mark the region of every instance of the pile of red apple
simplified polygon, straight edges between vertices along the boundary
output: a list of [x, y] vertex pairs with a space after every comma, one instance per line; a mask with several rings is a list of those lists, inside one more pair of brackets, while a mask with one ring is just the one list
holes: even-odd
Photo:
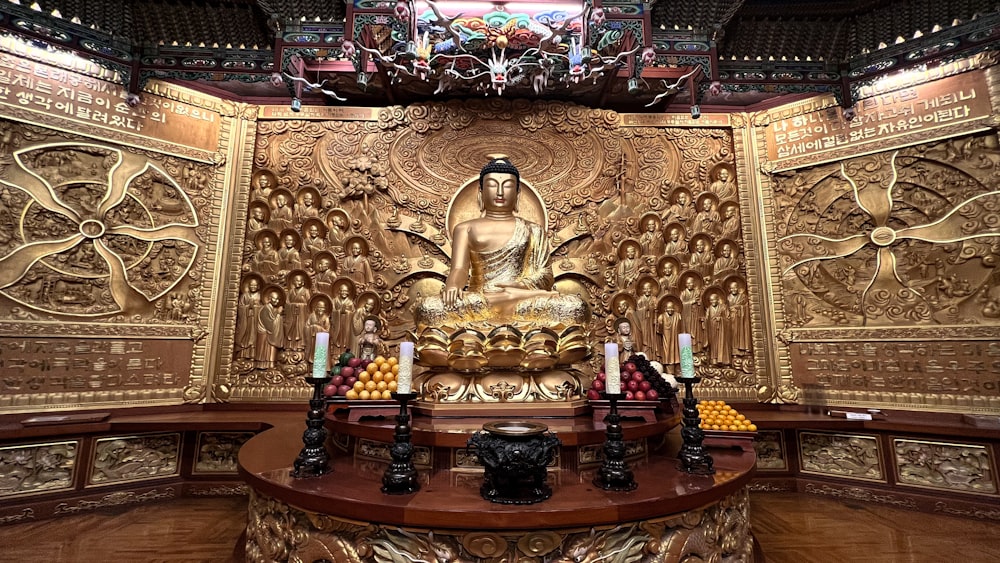
[[357, 374], [362, 369], [363, 359], [356, 357], [350, 352], [346, 350], [338, 359], [337, 363], [331, 368], [331, 378], [329, 383], [324, 387], [323, 391], [324, 397], [346, 397], [348, 392], [353, 388], [358, 379]]
[[[625, 394], [625, 400], [652, 401], [658, 401], [662, 395], [654, 387], [656, 382], [652, 379], [660, 375], [644, 373], [634, 361], [628, 361], [620, 364], [621, 391]], [[606, 398], [607, 374], [602, 370], [595, 378], [586, 394], [587, 398], [591, 400], [597, 400]]]

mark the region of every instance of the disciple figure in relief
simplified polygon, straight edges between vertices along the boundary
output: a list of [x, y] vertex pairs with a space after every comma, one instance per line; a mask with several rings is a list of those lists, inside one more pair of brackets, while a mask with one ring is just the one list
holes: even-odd
[[662, 349], [662, 364], [667, 365], [675, 365], [680, 363], [680, 352], [678, 335], [684, 332], [684, 326], [680, 311], [675, 299], [671, 298], [666, 300], [657, 318], [656, 325], [656, 331], [660, 338]]
[[667, 290], [676, 288], [679, 280], [679, 270], [677, 261], [669, 256], [665, 256], [660, 260], [658, 269], [660, 287]]
[[717, 205], [716, 198], [710, 194], [704, 194], [699, 199], [698, 211], [695, 216], [692, 225], [692, 231], [698, 233], [704, 233], [712, 235], [716, 235], [720, 231], [721, 225], [721, 218], [717, 210]]
[[317, 220], [313, 219], [308, 222], [305, 227], [305, 235], [303, 239], [303, 256], [309, 259], [314, 259], [316, 255], [327, 249], [327, 242], [323, 235], [321, 223]]
[[293, 211], [289, 204], [289, 195], [283, 191], [273, 196], [271, 215], [269, 225], [271, 229], [279, 232], [292, 227], [294, 223]]
[[626, 240], [621, 243], [618, 253], [619, 259], [619, 263], [617, 267], [617, 283], [618, 287], [623, 289], [631, 287], [633, 283], [637, 280], [640, 274], [641, 261], [640, 254], [641, 248], [638, 243], [632, 240]]
[[746, 293], [740, 281], [733, 280], [728, 283], [729, 292], [727, 299], [731, 320], [730, 326], [732, 333], [732, 356], [738, 356], [750, 352], [752, 339], [748, 298]]
[[716, 195], [721, 200], [727, 200], [736, 199], [737, 193], [737, 188], [730, 171], [728, 167], [721, 165], [716, 173], [716, 179], [710, 185], [710, 191]]
[[639, 239], [643, 255], [659, 256], [663, 253], [665, 246], [665, 242], [663, 237], [661, 221], [658, 215], [654, 213], [645, 214], [642, 221], [645, 229]]
[[343, 248], [344, 242], [347, 236], [347, 222], [346, 213], [341, 210], [332, 210], [327, 217], [327, 223], [329, 230], [327, 236], [332, 250], [339, 255], [343, 252]]
[[300, 191], [299, 199], [294, 206], [294, 215], [297, 221], [301, 223], [313, 218], [319, 217], [319, 209], [316, 203], [316, 197], [310, 189]]
[[676, 224], [668, 227], [668, 238], [664, 250], [665, 255], [675, 257], [680, 263], [686, 263], [688, 254], [687, 243], [684, 231], [681, 226]]
[[335, 258], [328, 252], [324, 251], [316, 256], [314, 261], [315, 281], [317, 292], [325, 294], [332, 294], [334, 280], [337, 278], [336, 265]]
[[274, 188], [274, 184], [269, 173], [264, 172], [259, 174], [256, 179], [254, 185], [251, 190], [251, 200], [256, 200], [267, 201], [270, 197], [271, 193]]
[[261, 280], [256, 276], [251, 276], [244, 282], [242, 291], [238, 301], [238, 307], [236, 329], [236, 336], [237, 358], [247, 360], [253, 360], [255, 356], [255, 349], [257, 338], [258, 315], [263, 304], [261, 300]]
[[293, 231], [287, 230], [282, 233], [283, 247], [278, 251], [279, 265], [279, 271], [285, 272], [302, 267], [301, 256], [299, 250], [299, 244], [298, 235]]
[[632, 321], [625, 317], [620, 317], [615, 320], [616, 341], [619, 351], [619, 358], [628, 359], [635, 353], [640, 351], [634, 337]]
[[331, 347], [335, 346], [335, 350], [340, 351], [348, 350], [353, 346], [351, 325], [356, 307], [351, 295], [351, 287], [346, 283], [339, 285], [338, 292], [333, 301], [333, 311], [331, 317]]
[[259, 311], [258, 316], [257, 339], [255, 350], [255, 367], [259, 369], [269, 369], [275, 366], [279, 349], [284, 345], [284, 341], [282, 317], [283, 309], [282, 304], [283, 296], [280, 288], [270, 288], [266, 293], [266, 300], [264, 305]]
[[635, 318], [638, 325], [638, 332], [643, 336], [642, 347], [636, 351], [646, 352], [651, 358], [657, 358], [661, 356], [659, 339], [655, 338], [656, 306], [655, 282], [647, 279], [640, 283], [640, 294], [636, 301], [636, 311]]
[[679, 294], [683, 306], [682, 317], [685, 321], [686, 328], [690, 330], [692, 335], [692, 351], [696, 353], [701, 351], [705, 347], [707, 336], [703, 322], [704, 308], [701, 302], [701, 278], [696, 274], [686, 274], [682, 281], [684, 287]]
[[737, 270], [739, 266], [739, 260], [733, 250], [733, 242], [722, 240], [718, 245], [718, 257], [715, 261], [714, 266], [714, 272], [717, 274], [723, 272]]
[[303, 272], [296, 272], [292, 274], [286, 296], [284, 328], [285, 348], [291, 350], [306, 350], [306, 329], [309, 312], [308, 305], [312, 295], [307, 283], [309, 277]]
[[708, 360], [711, 365], [727, 365], [731, 363], [731, 356], [730, 321], [729, 310], [721, 294], [717, 290], [711, 292], [708, 297], [709, 303], [705, 311], [704, 322], [707, 334]]
[[[306, 346], [305, 355], [307, 361], [311, 361], [315, 355], [315, 344], [316, 334], [320, 332], [330, 332], [330, 303], [329, 298], [324, 295], [317, 295], [312, 298], [310, 302], [310, 312], [306, 322], [306, 338], [305, 342]], [[333, 357], [328, 352], [328, 358]], [[324, 369], [330, 369], [328, 364]]]
[[[359, 296], [357, 307], [352, 316], [351, 331], [351, 338], [352, 342], [356, 342], [359, 337], [364, 333], [365, 327], [365, 319], [371, 317], [378, 317], [379, 309], [376, 293], [367, 292]], [[380, 322], [380, 326], [385, 326]]]
[[736, 239], [740, 234], [741, 227], [737, 205], [730, 203], [722, 207], [722, 223], [720, 231], [723, 238]]
[[367, 245], [361, 238], [353, 238], [348, 241], [349, 245], [348, 254], [341, 262], [342, 274], [352, 279], [357, 285], [362, 287], [370, 285], [374, 282], [374, 276], [367, 255]]
[[689, 264], [690, 268], [696, 271], [704, 277], [708, 277], [712, 275], [715, 261], [715, 257], [711, 250], [709, 239], [703, 236], [696, 236], [692, 245], [692, 253], [689, 260]]
[[687, 222], [694, 214], [696, 210], [687, 190], [682, 189], [675, 191], [674, 201], [669, 210], [668, 216], [671, 220], [683, 223]]
[[256, 241], [257, 248], [251, 260], [252, 269], [266, 278], [269, 278], [277, 274], [279, 270], [279, 258], [277, 249], [275, 247], [277, 241], [275, 234], [267, 230], [257, 234]]
[[266, 204], [260, 202], [256, 202], [250, 206], [250, 217], [247, 224], [247, 230], [249, 234], [254, 234], [268, 227], [268, 217]]
[[627, 295], [619, 294], [613, 301], [614, 304], [613, 309], [614, 318], [612, 320], [611, 330], [616, 332], [622, 319], [629, 320], [629, 337], [636, 351], [643, 350], [644, 342], [642, 333], [639, 331], [639, 327], [635, 305], [631, 295]]

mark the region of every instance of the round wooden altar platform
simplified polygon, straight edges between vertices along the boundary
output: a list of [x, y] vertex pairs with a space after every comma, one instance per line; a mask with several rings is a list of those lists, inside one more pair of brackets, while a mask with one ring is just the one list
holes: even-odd
[[240, 470], [251, 490], [245, 552], [247, 561], [407, 562], [437, 561], [533, 563], [571, 561], [627, 561], [631, 563], [667, 563], [692, 557], [729, 562], [753, 562], [753, 540], [749, 528], [747, 487], [756, 461], [752, 448], [712, 449], [717, 474], [703, 477], [680, 472], [675, 458], [680, 439], [675, 415], [654, 422], [624, 422], [625, 438], [638, 488], [628, 493], [607, 492], [591, 484], [601, 460], [597, 456], [603, 437], [603, 424], [586, 417], [539, 419], [564, 442], [547, 475], [554, 495], [544, 502], [528, 505], [496, 505], [479, 497], [482, 471], [464, 448], [468, 437], [485, 423], [502, 417], [444, 419], [415, 416], [413, 424], [414, 460], [420, 474], [421, 490], [412, 495], [393, 496], [380, 493], [382, 474], [388, 464], [393, 422], [392, 418], [352, 421], [342, 412], [327, 416], [333, 472], [320, 477], [294, 479], [289, 473], [302, 444], [302, 428], [273, 428], [248, 441], [239, 452]]

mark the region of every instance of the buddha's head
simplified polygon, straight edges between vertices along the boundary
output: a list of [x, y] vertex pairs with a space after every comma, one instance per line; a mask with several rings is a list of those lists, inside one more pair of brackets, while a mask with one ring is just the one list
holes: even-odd
[[316, 303], [314, 307], [316, 312], [321, 315], [325, 315], [327, 312], [327, 305], [325, 301], [321, 299], [316, 301]]
[[717, 293], [713, 293], [709, 295], [709, 299], [710, 303], [713, 307], [716, 306], [720, 305], [720, 298], [718, 294]]
[[281, 294], [276, 291], [269, 293], [268, 299], [271, 306], [276, 307], [280, 305], [281, 299]]
[[264, 190], [268, 189], [271, 184], [270, 179], [267, 174], [262, 174], [258, 177], [257, 184], [260, 190]]
[[511, 213], [517, 211], [517, 204], [520, 188], [520, 179], [518, 170], [505, 155], [496, 155], [481, 169], [479, 199], [480, 208], [484, 211]]
[[305, 192], [302, 196], [302, 204], [307, 207], [311, 207], [313, 202], [313, 197], [311, 193], [309, 192]]
[[342, 299], [346, 299], [350, 295], [350, 291], [349, 287], [345, 284], [340, 286], [339, 294]]
[[286, 206], [288, 202], [286, 196], [283, 194], [279, 194], [275, 199], [275, 203], [278, 208], [282, 208]]
[[729, 180], [730, 175], [729, 170], [724, 167], [720, 169], [718, 173], [718, 177], [719, 181], [725, 182]]
[[286, 248], [290, 249], [296, 246], [296, 241], [294, 236], [290, 234], [284, 235], [284, 244]]
[[721, 252], [722, 256], [728, 258], [731, 256], [732, 252], [732, 248], [730, 244], [726, 243], [722, 246]]
[[255, 220], [260, 221], [264, 221], [264, 209], [258, 206], [252, 207], [252, 216]]
[[671, 301], [667, 301], [665, 305], [665, 310], [664, 308], [665, 313], [669, 316], [673, 316], [675, 313], [675, 304]]
[[315, 224], [311, 224], [308, 229], [308, 233], [311, 238], [319, 238], [320, 234], [319, 231], [319, 227]]
[[732, 282], [731, 282], [729, 286], [730, 294], [735, 296], [739, 294], [741, 289], [740, 286], [739, 282], [734, 281]]
[[326, 257], [322, 257], [317, 261], [316, 268], [317, 272], [325, 272], [329, 270], [331, 266], [330, 259]]
[[351, 250], [352, 254], [356, 257], [361, 255], [362, 253], [362, 246], [360, 242], [355, 241], [351, 246]]
[[628, 319], [624, 318], [619, 318], [617, 321], [617, 333], [621, 336], [629, 336], [631, 333], [631, 323]]
[[255, 278], [250, 278], [247, 284], [247, 288], [248, 292], [252, 293], [256, 293], [259, 289], [259, 281]]
[[364, 322], [364, 332], [367, 333], [372, 334], [376, 332], [378, 323], [377, 319], [373, 317], [367, 317]]

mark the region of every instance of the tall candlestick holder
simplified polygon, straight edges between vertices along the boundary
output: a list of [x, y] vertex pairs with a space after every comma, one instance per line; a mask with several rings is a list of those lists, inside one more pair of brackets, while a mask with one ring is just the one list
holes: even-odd
[[306, 382], [313, 385], [313, 395], [309, 402], [310, 406], [306, 422], [306, 429], [303, 434], [303, 440], [304, 446], [294, 463], [294, 468], [291, 472], [291, 476], [296, 478], [320, 476], [329, 473], [332, 469], [330, 465], [330, 455], [325, 446], [327, 432], [324, 425], [325, 413], [325, 401], [323, 395], [323, 387], [330, 381], [329, 377], [316, 377], [310, 376], [305, 378]]
[[626, 451], [624, 442], [620, 416], [617, 407], [617, 402], [625, 397], [624, 393], [606, 393], [609, 403], [609, 412], [604, 420], [606, 427], [606, 439], [603, 446], [604, 459], [593, 481], [594, 485], [604, 490], [617, 491], [630, 491], [637, 488], [637, 483], [634, 479], [633, 473], [625, 460]]
[[693, 376], [689, 377], [678, 377], [677, 380], [685, 386], [685, 396], [683, 400], [683, 407], [682, 444], [679, 455], [681, 470], [691, 474], [710, 475], [715, 473], [714, 460], [704, 447], [704, 433], [700, 427], [700, 416], [697, 409], [697, 401], [693, 393], [693, 384], [700, 382], [700, 377]]
[[417, 492], [420, 488], [417, 471], [412, 462], [413, 449], [410, 419], [407, 409], [407, 403], [417, 397], [418, 393], [391, 393], [392, 398], [400, 402], [400, 412], [396, 417], [396, 423], [394, 431], [394, 443], [391, 448], [390, 452], [393, 462], [387, 467], [382, 480], [383, 484], [381, 491], [385, 494], [409, 494]]

